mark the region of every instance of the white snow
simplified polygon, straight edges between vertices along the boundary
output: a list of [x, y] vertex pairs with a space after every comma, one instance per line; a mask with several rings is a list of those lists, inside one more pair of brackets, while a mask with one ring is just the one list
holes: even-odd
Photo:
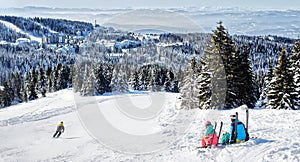
[[40, 43], [42, 42], [42, 38], [34, 36], [34, 35], [24, 32], [24, 31], [15, 25], [9, 22], [2, 20], [0, 20], [0, 23], [4, 24], [4, 25], [13, 30], [14, 30], [19, 33], [24, 34], [28, 36], [29, 36], [30, 40], [32, 40], [36, 41]]
[[[300, 161], [300, 129], [298, 126], [300, 123], [300, 111], [284, 110], [249, 110], [250, 115], [249, 122], [249, 132], [251, 137], [257, 137], [257, 139], [252, 139], [244, 143], [225, 146], [220, 146], [214, 149], [196, 149], [196, 147], [201, 145], [201, 138], [204, 131], [204, 122], [207, 120], [224, 122], [223, 128], [223, 132], [229, 131], [230, 119], [229, 115], [239, 112], [239, 119], [245, 122], [245, 106], [230, 110], [217, 111], [201, 110], [181, 110], [187, 112], [187, 117], [193, 119], [188, 125], [186, 131], [181, 134], [175, 134], [176, 130], [167, 132], [169, 138], [176, 136], [182, 137], [177, 142], [171, 143], [170, 147], [156, 152], [145, 154], [127, 154], [120, 152], [113, 151], [97, 142], [86, 130], [83, 125], [75, 107], [74, 96], [72, 90], [64, 90], [50, 94], [46, 97], [28, 103], [24, 103], [0, 110], [0, 161], [100, 161], [221, 161], [283, 161], [296, 162]], [[178, 117], [178, 112], [180, 111], [180, 103], [179, 94], [169, 93], [162, 93], [166, 96], [164, 108], [155, 118], [143, 125], [126, 124], [129, 120], [124, 118], [117, 108], [114, 101], [116, 97], [124, 97], [129, 96], [135, 105], [143, 109], [150, 105], [153, 101], [149, 100], [149, 93], [130, 93], [125, 95], [106, 95], [96, 97], [100, 110], [106, 114], [112, 123], [122, 123], [121, 128], [128, 132], [135, 131], [139, 133], [143, 132], [160, 131], [173, 124], [172, 121]], [[60, 121], [64, 121], [66, 129], [61, 138], [53, 139], [52, 137], [57, 125]], [[99, 128], [102, 132], [106, 129]]]

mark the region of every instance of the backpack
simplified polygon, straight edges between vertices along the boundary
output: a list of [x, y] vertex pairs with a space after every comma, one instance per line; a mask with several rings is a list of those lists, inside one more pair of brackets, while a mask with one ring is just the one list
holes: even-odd
[[230, 134], [227, 132], [223, 134], [220, 142], [222, 145], [228, 144], [230, 140]]
[[248, 141], [250, 139], [248, 131], [246, 129], [246, 137], [245, 141]]

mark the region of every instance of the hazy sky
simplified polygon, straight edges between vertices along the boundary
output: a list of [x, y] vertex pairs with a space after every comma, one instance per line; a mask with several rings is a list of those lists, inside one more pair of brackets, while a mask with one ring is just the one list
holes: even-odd
[[259, 9], [300, 9], [300, 0], [0, 0], [0, 8], [14, 7], [35, 6], [51, 7], [72, 8], [126, 8], [130, 7], [135, 8], [160, 8], [183, 7], [228, 7], [243, 7]]

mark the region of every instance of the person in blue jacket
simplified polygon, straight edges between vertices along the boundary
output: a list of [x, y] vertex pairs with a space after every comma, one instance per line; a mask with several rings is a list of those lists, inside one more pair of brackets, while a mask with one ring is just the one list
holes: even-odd
[[237, 120], [237, 133], [235, 136], [235, 120], [236, 120], [235, 118], [231, 118], [232, 124], [231, 122], [230, 133], [230, 143], [238, 143], [246, 141], [246, 137], [247, 135], [246, 131], [245, 126], [241, 121]]

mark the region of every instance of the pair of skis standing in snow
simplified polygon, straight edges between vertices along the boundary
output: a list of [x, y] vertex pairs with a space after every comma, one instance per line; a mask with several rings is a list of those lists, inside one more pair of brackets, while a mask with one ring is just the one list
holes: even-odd
[[221, 140], [220, 137], [221, 133], [223, 124], [223, 122], [221, 122], [219, 133], [217, 136], [216, 132], [217, 122], [215, 122], [215, 126], [213, 127], [212, 123], [209, 121], [206, 122], [205, 125], [207, 129], [205, 135], [202, 140], [202, 147], [204, 148], [211, 147], [215, 147], [219, 144], [225, 145], [228, 144], [238, 143], [246, 141], [250, 140], [249, 139], [248, 126], [248, 122], [249, 112], [247, 108], [246, 113], [246, 126], [240, 121], [238, 119], [238, 115], [237, 111], [236, 114], [230, 116], [232, 121], [230, 129], [230, 133], [227, 132], [223, 134]]

